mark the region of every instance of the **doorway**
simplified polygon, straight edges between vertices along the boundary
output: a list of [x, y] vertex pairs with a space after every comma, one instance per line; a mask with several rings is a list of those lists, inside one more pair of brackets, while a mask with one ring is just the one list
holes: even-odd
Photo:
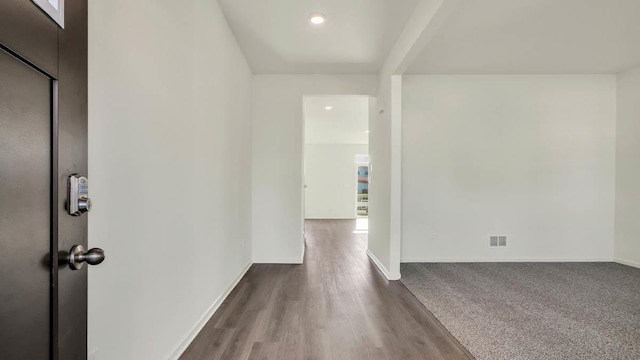
[[304, 206], [305, 219], [351, 220], [354, 232], [366, 233], [368, 224], [369, 142], [369, 96], [307, 96], [303, 102], [304, 124], [304, 179], [305, 183]]
[[370, 180], [369, 175], [369, 155], [356, 155], [355, 159], [357, 180], [356, 189], [356, 227], [353, 233], [368, 233], [369, 196], [369, 184]]

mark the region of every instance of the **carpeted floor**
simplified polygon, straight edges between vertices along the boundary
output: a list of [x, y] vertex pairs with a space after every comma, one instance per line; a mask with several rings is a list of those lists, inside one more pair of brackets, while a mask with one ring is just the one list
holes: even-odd
[[436, 264], [412, 263], [401, 265], [402, 282], [478, 360], [555, 359], [640, 359], [640, 269], [612, 263], [492, 263]]

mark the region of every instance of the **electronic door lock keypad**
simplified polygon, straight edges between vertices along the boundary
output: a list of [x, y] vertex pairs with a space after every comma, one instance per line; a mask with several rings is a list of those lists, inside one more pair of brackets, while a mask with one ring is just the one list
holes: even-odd
[[70, 215], [75, 216], [79, 216], [91, 210], [91, 201], [88, 195], [88, 180], [86, 177], [75, 174], [69, 175], [68, 198], [68, 210]]

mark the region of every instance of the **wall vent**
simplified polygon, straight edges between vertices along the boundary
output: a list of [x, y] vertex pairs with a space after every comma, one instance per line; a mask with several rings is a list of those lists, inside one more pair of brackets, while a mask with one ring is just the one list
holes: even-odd
[[491, 235], [490, 238], [490, 247], [506, 247], [507, 245], [507, 236], [505, 235]]
[[498, 236], [490, 236], [490, 247], [497, 247], [498, 245]]
[[505, 236], [499, 236], [498, 239], [498, 246], [500, 246], [502, 247], [507, 245], [507, 237]]

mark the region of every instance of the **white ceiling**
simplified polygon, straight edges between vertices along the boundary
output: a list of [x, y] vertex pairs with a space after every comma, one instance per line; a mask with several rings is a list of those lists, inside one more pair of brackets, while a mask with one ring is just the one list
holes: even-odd
[[615, 73], [640, 64], [640, 0], [463, 0], [452, 16], [442, 27], [406, 73], [465, 74], [500, 73], [504, 74], [609, 73]]
[[[219, 0], [222, 9], [253, 71], [258, 74], [265, 73], [377, 73], [416, 5], [419, 0]], [[309, 23], [309, 15], [318, 12], [326, 15], [326, 22], [320, 26]]]
[[[310, 144], [367, 144], [369, 136], [366, 132], [368, 129], [368, 117], [369, 101], [367, 97], [363, 96], [321, 96], [317, 97], [304, 97], [305, 143]], [[333, 106], [331, 110], [324, 109], [327, 106]]]

